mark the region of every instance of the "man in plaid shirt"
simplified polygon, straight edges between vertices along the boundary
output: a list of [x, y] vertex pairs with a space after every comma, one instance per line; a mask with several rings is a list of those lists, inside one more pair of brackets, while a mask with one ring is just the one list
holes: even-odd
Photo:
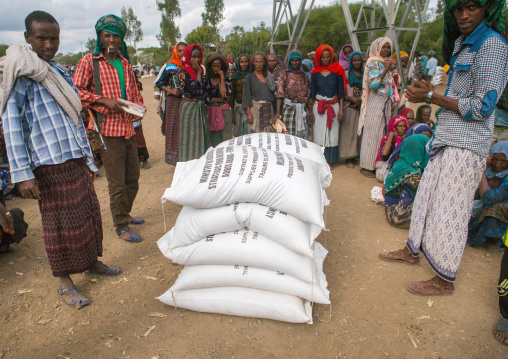
[[411, 223], [407, 245], [398, 251], [380, 253], [380, 258], [387, 261], [402, 262], [413, 265], [419, 263], [419, 251], [422, 251], [436, 275], [431, 280], [408, 283], [407, 290], [416, 295], [451, 295], [454, 291], [454, 283], [466, 242], [473, 199], [478, 186], [488, 186], [484, 171], [494, 127], [494, 110], [507, 82], [508, 61], [508, 48], [503, 32], [503, 16], [504, 0], [450, 0], [446, 2], [443, 47], [445, 58], [450, 65], [446, 95], [436, 94], [427, 81], [417, 81], [406, 89], [406, 96], [411, 103], [424, 102], [441, 106], [433, 136], [427, 146], [430, 160], [422, 177], [412, 209]]
[[[140, 217], [133, 218], [130, 214], [138, 189], [138, 183], [140, 172], [135, 133], [133, 122], [139, 120], [134, 116], [125, 112], [117, 99], [123, 99], [143, 106], [143, 100], [136, 83], [132, 67], [130, 63], [126, 45], [123, 39], [127, 29], [125, 23], [118, 17], [114, 15], [107, 15], [100, 18], [95, 27], [97, 38], [95, 51], [84, 56], [79, 63], [74, 76], [74, 82], [79, 92], [79, 96], [84, 107], [89, 107], [104, 115], [104, 121], [102, 127], [102, 132], [107, 150], [101, 149], [101, 155], [106, 171], [110, 196], [110, 206], [117, 234], [120, 238], [129, 242], [138, 243], [143, 239], [137, 234], [130, 230], [129, 224], [141, 224], [145, 221]], [[95, 85], [93, 65], [93, 60], [98, 60], [102, 95], [95, 94]]]

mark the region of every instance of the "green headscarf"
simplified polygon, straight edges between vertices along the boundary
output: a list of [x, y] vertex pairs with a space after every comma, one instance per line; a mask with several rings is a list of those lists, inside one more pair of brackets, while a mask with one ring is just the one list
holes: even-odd
[[[232, 81], [245, 79], [244, 78], [250, 73], [251, 73], [250, 67], [251, 67], [249, 56], [245, 54], [241, 54], [236, 58], [235, 63], [235, 65], [236, 71], [231, 78]], [[243, 56], [247, 57], [248, 65], [247, 70], [243, 71], [240, 67], [240, 60]]]
[[105, 49], [103, 44], [99, 38], [99, 32], [104, 31], [116, 35], [121, 36], [122, 40], [120, 50], [123, 56], [130, 62], [130, 60], [127, 49], [127, 46], [124, 40], [123, 40], [125, 36], [127, 31], [127, 27], [124, 21], [119, 17], [113, 14], [109, 14], [102, 17], [98, 20], [95, 26], [97, 36], [96, 45], [93, 55], [98, 56], [101, 51]]
[[[455, 42], [461, 34], [457, 21], [453, 13], [453, 9], [457, 6], [464, 6], [469, 0], [447, 0], [444, 12], [444, 29], [442, 50], [446, 63], [449, 63], [453, 53]], [[483, 7], [490, 2], [490, 6], [487, 10], [486, 17], [484, 21], [486, 26], [490, 27], [506, 38], [504, 31], [503, 11], [505, 4], [505, 0], [475, 0], [473, 1]]]
[[420, 134], [417, 134], [410, 136], [403, 142], [400, 154], [400, 159], [394, 163], [387, 176], [385, 183], [385, 195], [387, 195], [405, 181], [409, 176], [416, 174], [421, 174], [428, 163], [429, 159], [429, 156], [426, 150], [426, 145], [430, 139], [426, 135]]

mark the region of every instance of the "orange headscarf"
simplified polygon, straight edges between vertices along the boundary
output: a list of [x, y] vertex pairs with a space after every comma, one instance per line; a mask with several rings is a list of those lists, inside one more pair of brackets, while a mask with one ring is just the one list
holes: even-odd
[[[344, 69], [337, 60], [333, 49], [330, 45], [324, 44], [318, 47], [315, 53], [315, 61], [316, 65], [312, 71], [312, 74], [315, 74], [325, 70], [327, 70], [342, 77], [344, 86], [345, 94], [347, 95], [347, 82]], [[325, 50], [329, 50], [331, 57], [331, 62], [326, 66], [321, 66], [321, 56]]]
[[172, 60], [168, 61], [168, 64], [173, 64], [179, 67], [183, 67], [183, 65], [181, 61], [178, 56], [178, 46], [186, 43], [181, 42], [179, 43], [178, 43], [173, 47], [172, 54]]

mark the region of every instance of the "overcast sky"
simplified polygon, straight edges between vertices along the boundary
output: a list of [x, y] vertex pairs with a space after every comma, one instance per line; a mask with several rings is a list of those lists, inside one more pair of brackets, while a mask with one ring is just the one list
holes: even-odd
[[[60, 24], [61, 32], [61, 42], [59, 51], [64, 53], [81, 51], [81, 46], [90, 38], [95, 38], [94, 25], [101, 16], [111, 13], [119, 16], [122, 6], [133, 8], [134, 12], [142, 23], [142, 28], [144, 35], [142, 42], [137, 47], [160, 46], [155, 36], [159, 33], [161, 16], [156, 6], [156, 0], [0, 0], [1, 6], [2, 21], [0, 21], [0, 43], [11, 44], [24, 44], [24, 19], [30, 12], [37, 9], [46, 11], [52, 14]], [[226, 36], [235, 25], [243, 26], [247, 30], [263, 21], [271, 27], [273, 0], [246, 0], [224, 0], [225, 6], [225, 19], [221, 24], [221, 34]], [[181, 18], [177, 21], [183, 38], [188, 33], [201, 24], [201, 14], [204, 8], [202, 0], [180, 0]], [[314, 6], [331, 4], [333, 0], [316, 0]], [[291, 5], [295, 13], [300, 5], [300, 0], [292, 0]], [[306, 2], [310, 4], [310, 0]]]

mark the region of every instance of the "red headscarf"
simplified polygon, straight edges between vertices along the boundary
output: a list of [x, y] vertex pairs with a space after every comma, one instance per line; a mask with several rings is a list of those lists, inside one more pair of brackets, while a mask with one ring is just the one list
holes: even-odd
[[395, 131], [395, 127], [402, 122], [403, 122], [407, 125], [406, 129], [410, 128], [409, 127], [408, 123], [405, 117], [401, 115], [399, 115], [391, 118], [388, 123], [388, 133], [382, 138], [378, 152], [377, 158], [376, 159], [376, 163], [383, 160], [383, 147], [387, 140], [389, 136], [389, 133], [392, 132], [396, 133], [396, 135], [394, 141], [394, 148], [399, 146], [403, 141]]
[[173, 47], [172, 54], [172, 60], [168, 61], [168, 64], [173, 64], [179, 67], [183, 67], [183, 65], [181, 61], [178, 56], [178, 46], [182, 44], [183, 43], [178, 43]]
[[191, 63], [191, 55], [194, 48], [198, 48], [201, 53], [201, 58], [199, 64], [199, 66], [201, 66], [203, 59], [203, 52], [200, 46], [196, 44], [192, 44], [188, 46], [184, 50], [181, 61], [183, 65], [183, 69], [189, 74], [194, 81], [196, 80], [196, 73], [194, 69], [192, 68]]
[[404, 116], [407, 120], [407, 115], [411, 110], [412, 112], [412, 109], [408, 107], [409, 108], [403, 108], [405, 109], [401, 110], [401, 116]]
[[[348, 81], [346, 80], [345, 71], [344, 69], [337, 60], [333, 49], [330, 45], [324, 44], [318, 47], [315, 53], [315, 61], [316, 65], [311, 73], [314, 74], [318, 73], [322, 71], [327, 70], [342, 77], [344, 86], [345, 93], [347, 96], [347, 87]], [[331, 58], [330, 63], [326, 66], [321, 66], [321, 56], [325, 50], [329, 50]]]
[[234, 57], [231, 53], [230, 55], [228, 55], [227, 59], [230, 64], [234, 64]]

